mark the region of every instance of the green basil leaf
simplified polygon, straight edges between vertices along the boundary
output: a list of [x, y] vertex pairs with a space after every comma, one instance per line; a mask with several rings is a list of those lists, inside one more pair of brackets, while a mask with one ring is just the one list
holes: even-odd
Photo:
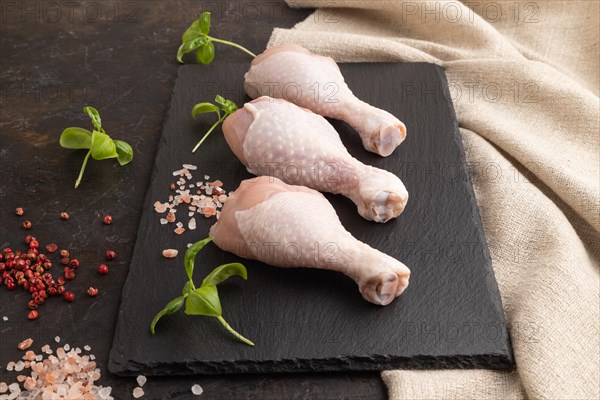
[[197, 115], [205, 113], [213, 112], [217, 113], [219, 119], [220, 117], [220, 111], [218, 107], [211, 103], [206, 102], [202, 103], [199, 103], [194, 106], [192, 110], [192, 115], [195, 119]]
[[176, 298], [171, 301], [158, 313], [157, 313], [152, 322], [150, 328], [151, 333], [154, 334], [155, 332], [155, 327], [157, 323], [164, 315], [173, 314], [179, 310], [183, 305], [185, 300], [184, 295]]
[[215, 53], [213, 42], [209, 41], [201, 47], [196, 51], [196, 59], [198, 63], [203, 64], [209, 64], [213, 61]]
[[230, 100], [228, 100], [219, 95], [218, 94], [215, 98], [215, 103], [220, 104], [223, 111], [228, 114], [231, 114], [237, 110], [238, 108], [236, 104]]
[[183, 34], [182, 37], [182, 43], [188, 42], [192, 39], [200, 35], [202, 32], [200, 28], [200, 23], [199, 19], [195, 19], [192, 23], [186, 30]]
[[75, 127], [69, 127], [64, 130], [61, 135], [59, 142], [62, 147], [70, 149], [90, 149], [92, 142], [92, 133], [88, 130], [83, 128]]
[[245, 267], [240, 263], [228, 263], [220, 266], [214, 269], [202, 282], [202, 286], [209, 285], [217, 285], [232, 276], [235, 275], [242, 277], [245, 280], [247, 280], [247, 271]]
[[207, 285], [192, 291], [186, 299], [186, 304], [185, 313], [189, 315], [200, 315], [213, 316], [217, 317], [222, 315], [222, 311], [217, 289], [215, 285]]
[[222, 107], [222, 108], [227, 114], [231, 114], [235, 112], [238, 108], [236, 104], [233, 102], [229, 100], [225, 100], [225, 102]]
[[113, 140], [116, 148], [117, 154], [117, 160], [121, 166], [125, 165], [132, 161], [134, 155], [132, 147], [127, 143], [123, 141], [117, 140]]
[[194, 260], [198, 252], [208, 243], [213, 240], [211, 237], [208, 237], [195, 243], [190, 247], [186, 250], [184, 257], [184, 265], [188, 279], [191, 281], [192, 279], [194, 267]]
[[91, 119], [92, 123], [96, 130], [101, 130], [101, 120], [100, 116], [98, 112], [94, 107], [90, 106], [83, 107], [83, 111], [88, 114], [88, 115]]
[[177, 60], [181, 63], [183, 63], [182, 56], [188, 53], [196, 50], [205, 44], [208, 40], [206, 37], [202, 36], [190, 40], [186, 42], [182, 43], [178, 50], [177, 56]]
[[92, 157], [96, 160], [101, 160], [105, 159], [118, 157], [115, 144], [111, 138], [105, 133], [94, 130], [92, 134], [92, 138], [91, 153]]
[[200, 30], [201, 33], [206, 35], [208, 34], [210, 30], [211, 18], [211, 13], [209, 12], [203, 12], [200, 16], [198, 20], [198, 26]]
[[182, 292], [183, 296], [188, 295], [195, 289], [193, 282], [189, 281], [184, 285]]
[[215, 100], [216, 103], [222, 105], [226, 102], [226, 99], [223, 97], [219, 95], [216, 95]]

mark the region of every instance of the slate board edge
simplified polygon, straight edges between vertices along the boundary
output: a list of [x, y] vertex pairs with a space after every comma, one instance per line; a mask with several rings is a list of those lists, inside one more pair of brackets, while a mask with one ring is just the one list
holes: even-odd
[[[503, 316], [504, 322], [503, 328], [509, 340], [506, 341], [507, 345], [508, 362], [514, 366], [515, 364], [514, 355], [509, 331], [508, 331], [502, 305], [502, 300], [493, 268], [493, 263], [489, 250], [489, 246], [485, 234], [478, 205], [476, 201], [472, 203], [471, 218], [477, 227], [481, 242], [486, 244], [483, 249], [485, 260], [485, 266], [488, 270], [486, 282], [490, 291], [494, 293], [500, 301], [496, 304], [498, 313]], [[448, 92], [447, 97], [449, 108], [453, 116], [453, 126], [455, 141], [460, 150], [459, 155], [461, 168], [466, 170], [464, 174], [469, 178], [464, 184], [467, 191], [471, 194], [473, 199], [477, 200], [473, 187], [471, 175], [468, 169], [465, 151], [456, 113]], [[444, 68], [440, 66], [436, 66], [440, 79], [445, 83], [445, 87], [448, 88], [448, 83]]]
[[161, 363], [154, 366], [142, 366], [134, 362], [127, 362], [123, 364], [114, 364], [110, 372], [123, 376], [135, 376], [141, 374], [154, 376], [183, 375], [203, 374], [208, 375], [251, 373], [279, 373], [302, 372], [338, 372], [377, 371], [397, 369], [417, 369], [421, 370], [434, 369], [477, 369], [508, 370], [514, 369], [514, 362], [502, 354], [486, 354], [484, 355], [460, 356], [438, 356], [394, 357], [390, 358], [382, 356], [364, 357], [343, 357], [327, 359], [288, 359], [258, 362], [254, 360], [230, 362], [185, 362]]

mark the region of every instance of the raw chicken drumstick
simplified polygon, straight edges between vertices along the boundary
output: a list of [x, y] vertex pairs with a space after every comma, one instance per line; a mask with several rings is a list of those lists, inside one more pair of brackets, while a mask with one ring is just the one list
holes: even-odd
[[326, 119], [321, 116], [281, 99], [274, 99], [264, 96], [250, 102], [225, 119], [223, 129], [226, 140], [234, 153], [247, 168], [249, 172], [258, 175], [268, 175], [278, 177], [287, 183], [306, 186], [320, 191], [341, 194], [349, 198], [357, 205], [359, 214], [370, 221], [385, 222], [396, 217], [403, 211], [408, 199], [408, 192], [399, 178], [390, 172], [366, 165], [351, 156], [341, 141], [339, 135]]
[[245, 90], [250, 97], [255, 98], [265, 95], [285, 99], [323, 116], [343, 120], [352, 126], [359, 134], [365, 149], [383, 156], [389, 156], [406, 137], [406, 127], [402, 122], [388, 112], [372, 106], [356, 98], [345, 82], [338, 66], [333, 59], [313, 54], [303, 47], [292, 44], [282, 44], [268, 49], [253, 60], [250, 69], [245, 75]]
[[339, 271], [353, 279], [358, 285], [360, 293], [367, 301], [380, 305], [387, 305], [405, 290], [409, 282], [410, 271], [404, 264], [356, 239], [343, 227], [333, 207], [321, 193], [305, 187], [289, 185], [276, 178], [264, 176], [243, 181], [238, 189], [233, 192], [224, 204], [218, 222], [211, 227], [210, 235], [219, 248], [245, 258], [255, 259], [278, 267], [305, 267]]

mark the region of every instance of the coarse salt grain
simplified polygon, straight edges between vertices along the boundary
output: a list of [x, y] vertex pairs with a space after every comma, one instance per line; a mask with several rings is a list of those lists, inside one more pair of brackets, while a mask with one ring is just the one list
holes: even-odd
[[191, 230], [195, 230], [196, 228], [196, 222], [195, 218], [191, 218], [188, 223], [188, 228]]
[[183, 167], [189, 170], [196, 170], [197, 168], [197, 166], [190, 164], [183, 164]]
[[58, 343], [60, 342], [61, 338], [58, 336], [55, 337], [55, 342]]
[[175, 258], [178, 254], [178, 250], [174, 249], [164, 249], [162, 253], [163, 257], [168, 258]]
[[136, 398], [136, 399], [141, 397], [144, 396], [144, 390], [140, 387], [136, 387], [133, 391], [133, 397]]
[[89, 351], [91, 350], [91, 347], [89, 345], [85, 345], [84, 348], [84, 350]]
[[201, 395], [203, 392], [203, 388], [198, 384], [194, 384], [191, 388], [192, 393], [197, 396]]
[[181, 227], [179, 227], [174, 230], [174, 232], [179, 235], [181, 235], [184, 231], [185, 233], [185, 228]]
[[29, 348], [30, 348], [33, 343], [33, 339], [29, 338], [28, 338], [19, 343], [17, 347], [18, 347], [19, 350], [25, 350]]
[[7, 316], [3, 316], [3, 321], [6, 321], [4, 322], [8, 321], [8, 317]]
[[139, 375], [136, 379], [137, 382], [140, 387], [143, 387], [146, 382], [147, 382], [147, 378], [143, 375]]

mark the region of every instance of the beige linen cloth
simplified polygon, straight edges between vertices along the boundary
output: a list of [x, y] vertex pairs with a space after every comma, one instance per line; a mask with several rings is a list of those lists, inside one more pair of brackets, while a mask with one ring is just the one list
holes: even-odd
[[382, 371], [391, 399], [600, 399], [600, 326], [599, 303], [600, 219], [599, 45], [599, 1], [447, 1], [407, 1], [297, 0], [288, 2], [293, 7], [323, 7], [290, 30], [274, 29], [269, 46], [293, 41], [319, 54], [331, 56], [338, 62], [367, 61], [431, 62], [445, 67], [486, 235], [492, 254], [494, 271], [500, 288], [506, 319], [511, 333], [517, 367], [515, 372], [478, 370]]

